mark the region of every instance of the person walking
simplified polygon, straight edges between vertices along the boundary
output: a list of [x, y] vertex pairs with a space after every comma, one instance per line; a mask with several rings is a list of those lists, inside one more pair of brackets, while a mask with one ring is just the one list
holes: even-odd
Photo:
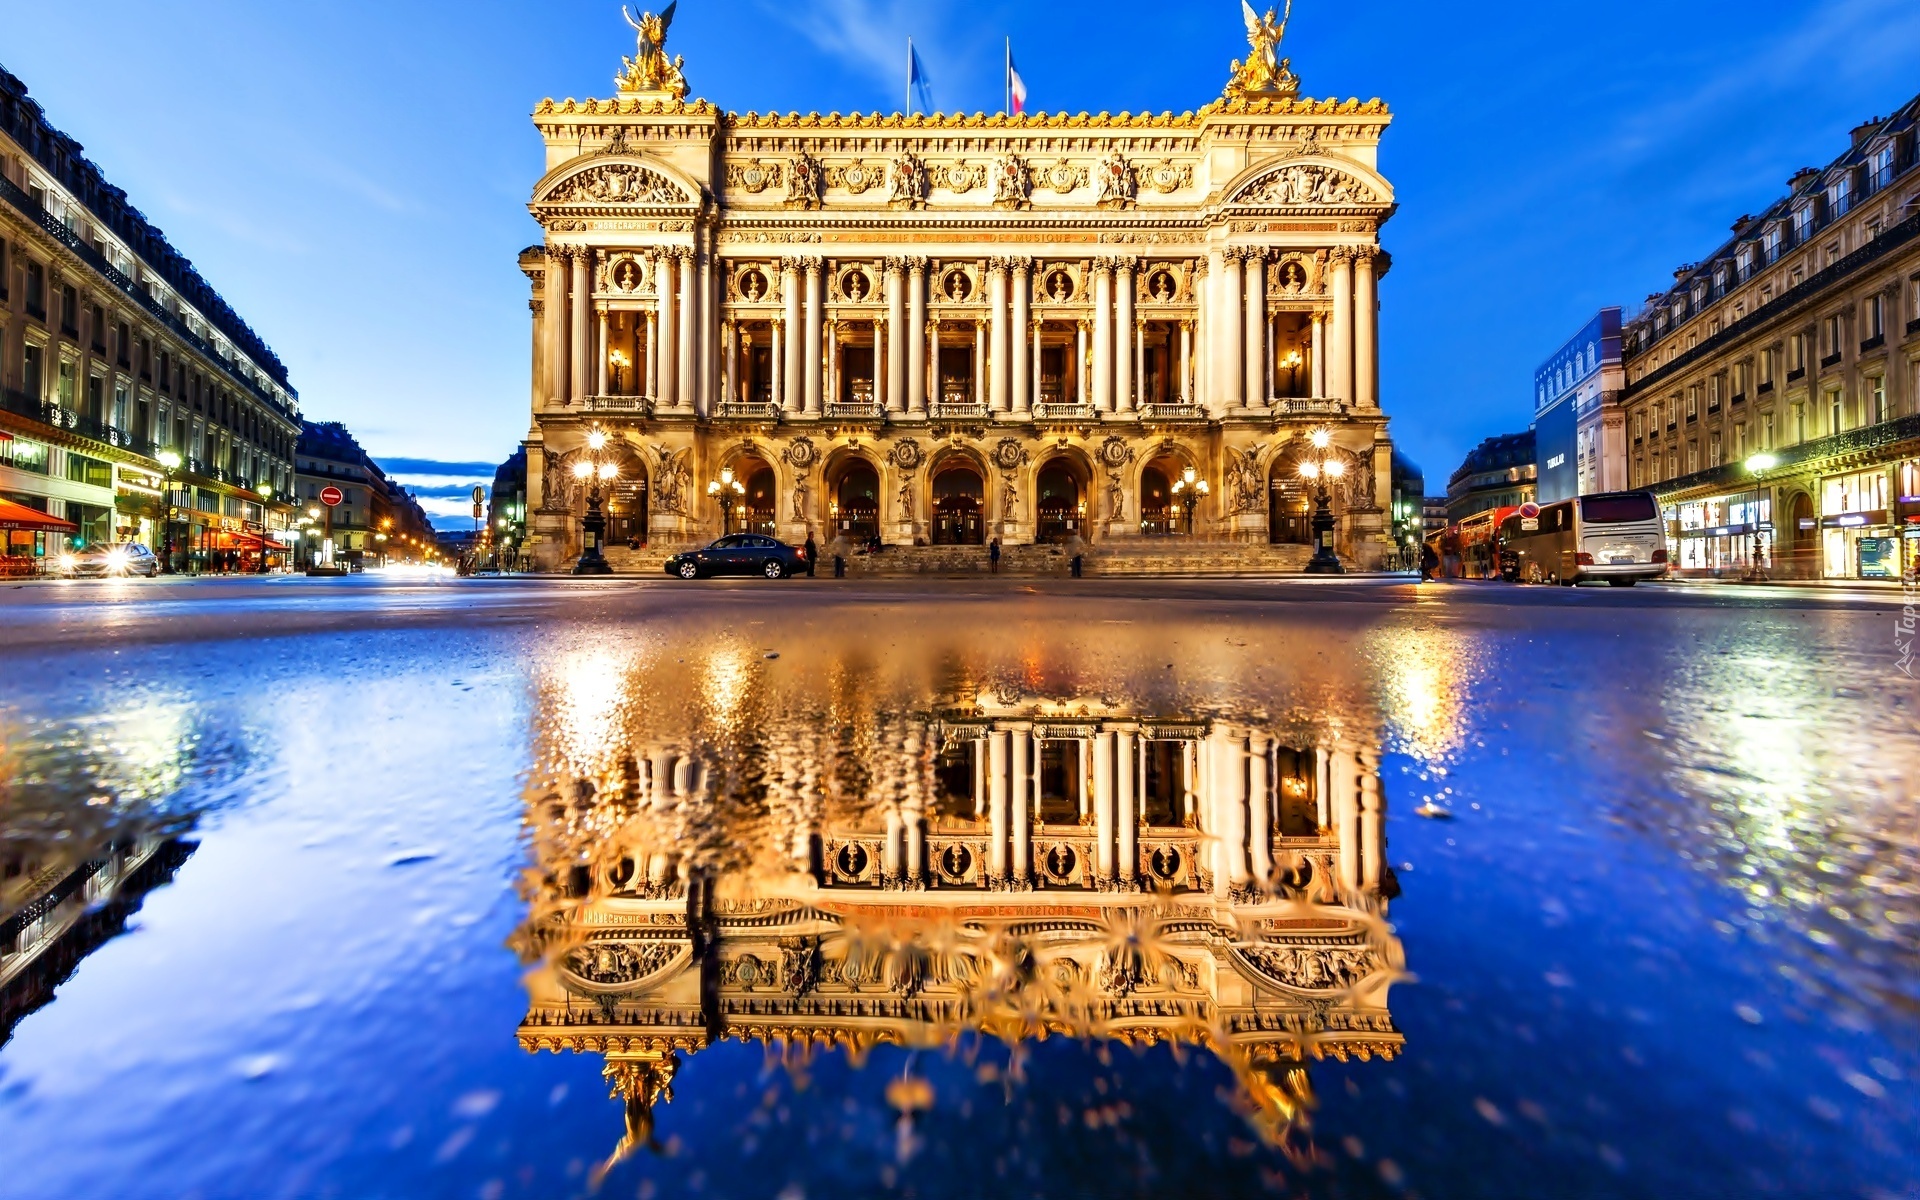
[[1438, 556], [1431, 545], [1423, 542], [1421, 547], [1419, 561], [1421, 582], [1432, 581], [1434, 569], [1439, 565]]
[[804, 545], [804, 550], [807, 564], [806, 573], [809, 578], [815, 577], [815, 566], [818, 554], [818, 549], [814, 533], [809, 525]]
[[996, 536], [990, 540], [989, 549], [990, 572], [996, 574], [1000, 571], [1001, 551], [1001, 540]]

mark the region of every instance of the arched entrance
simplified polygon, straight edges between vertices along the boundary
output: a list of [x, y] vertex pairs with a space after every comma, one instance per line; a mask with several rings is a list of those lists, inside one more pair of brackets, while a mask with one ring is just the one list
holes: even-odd
[[1197, 473], [1190, 463], [1176, 455], [1164, 454], [1148, 462], [1142, 473], [1140, 487], [1141, 518], [1140, 532], [1148, 536], [1192, 533], [1194, 522]]
[[979, 545], [984, 543], [984, 481], [977, 467], [963, 459], [952, 459], [938, 469], [932, 479], [932, 499], [933, 517], [932, 542], [936, 545]]
[[736, 514], [735, 531], [750, 532], [776, 536], [776, 484], [773, 469], [765, 460], [756, 455], [746, 455], [734, 463], [736, 477], [746, 486]]
[[857, 456], [846, 459], [838, 469], [830, 493], [830, 527], [836, 533], [858, 540], [872, 538], [879, 533], [879, 483], [877, 471], [869, 461]]
[[606, 506], [606, 544], [612, 546], [626, 545], [635, 549], [648, 543], [648, 477], [644, 466], [635, 458], [624, 464], [620, 475], [608, 494]]
[[1788, 506], [1789, 572], [1792, 578], [1818, 578], [1820, 574], [1818, 551], [1819, 543], [1819, 531], [1810, 494], [1799, 492], [1792, 496]]
[[1269, 540], [1271, 544], [1311, 544], [1311, 522], [1312, 498], [1291, 459], [1283, 455], [1275, 459], [1269, 475]]
[[1043, 463], [1036, 478], [1035, 489], [1036, 541], [1040, 543], [1060, 543], [1075, 535], [1086, 537], [1087, 493], [1088, 480], [1076, 463], [1063, 455]]

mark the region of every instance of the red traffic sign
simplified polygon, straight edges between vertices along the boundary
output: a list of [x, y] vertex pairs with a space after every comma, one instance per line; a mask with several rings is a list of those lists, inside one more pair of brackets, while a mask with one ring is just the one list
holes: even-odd
[[1539, 515], [1539, 506], [1532, 502], [1528, 502], [1521, 505], [1519, 508], [1520, 515], [1525, 518], [1533, 518]]
[[344, 498], [341, 490], [337, 486], [328, 485], [321, 490], [319, 497], [322, 503], [330, 507], [340, 505]]

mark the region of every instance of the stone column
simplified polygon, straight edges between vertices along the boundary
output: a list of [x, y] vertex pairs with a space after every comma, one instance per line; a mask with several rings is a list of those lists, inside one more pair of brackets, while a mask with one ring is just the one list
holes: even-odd
[[986, 329], [984, 321], [976, 314], [974, 321], [973, 392], [970, 402], [981, 406], [987, 402], [985, 371], [986, 345]]
[[783, 314], [782, 352], [778, 359], [777, 369], [782, 379], [783, 411], [794, 411], [799, 408], [804, 394], [802, 318], [801, 279], [796, 260], [789, 258], [780, 262]]
[[1145, 330], [1147, 322], [1144, 318], [1135, 318], [1133, 336], [1134, 344], [1134, 374], [1135, 386], [1139, 394], [1131, 407], [1136, 410], [1153, 402], [1157, 398], [1147, 395], [1148, 381], [1145, 352]]
[[545, 300], [547, 372], [544, 384], [545, 402], [549, 405], [563, 405], [570, 399], [569, 373], [567, 360], [568, 340], [568, 251], [563, 247], [548, 248], [545, 281]]
[[1180, 402], [1190, 404], [1194, 402], [1193, 371], [1193, 321], [1183, 319], [1180, 324]]
[[597, 311], [597, 352], [594, 356], [595, 368], [595, 386], [594, 395], [601, 396], [609, 394], [607, 385], [609, 348], [608, 343], [608, 314], [603, 308]]
[[1326, 395], [1325, 315], [1317, 310], [1311, 316], [1311, 350], [1312, 360], [1310, 364], [1311, 384], [1311, 394], [1316, 397], [1322, 397]]
[[[907, 405], [907, 351], [912, 340], [906, 329], [905, 279], [902, 260], [896, 257], [887, 259], [884, 278], [887, 294], [887, 315], [885, 408], [890, 412], [903, 412]], [[876, 359], [876, 378], [880, 370]]]
[[659, 359], [657, 373], [658, 385], [657, 404], [670, 409], [676, 404], [678, 396], [676, 296], [675, 260], [670, 250], [663, 250], [657, 260], [657, 301], [659, 316], [656, 343]]
[[1249, 773], [1249, 820], [1248, 843], [1251, 860], [1251, 874], [1255, 883], [1264, 888], [1271, 886], [1274, 870], [1272, 835], [1273, 781], [1270, 758], [1272, 739], [1265, 734], [1255, 734], [1250, 740], [1248, 761]]
[[1031, 322], [1031, 283], [1032, 267], [1030, 259], [1018, 258], [1012, 260], [1012, 309], [1010, 330], [1012, 343], [1009, 373], [1012, 391], [1011, 408], [1014, 413], [1028, 413], [1034, 394], [1031, 384], [1035, 372], [1028, 353], [1028, 333]]
[[646, 314], [645, 350], [646, 358], [644, 394], [654, 402], [659, 403], [659, 378], [658, 374], [659, 360], [659, 327], [656, 311], [649, 310]]
[[1376, 318], [1377, 308], [1374, 268], [1376, 252], [1370, 247], [1357, 249], [1354, 260], [1353, 323], [1355, 380], [1353, 401], [1358, 406], [1372, 408], [1378, 407]]
[[699, 293], [696, 301], [698, 316], [694, 360], [697, 366], [694, 402], [697, 413], [705, 417], [713, 412], [715, 393], [720, 389], [717, 371], [719, 355], [715, 353], [720, 309], [715, 289], [715, 265], [710, 232], [703, 230], [697, 236], [695, 252], [698, 260], [698, 277]]
[[884, 837], [882, 849], [881, 876], [884, 882], [892, 883], [900, 880], [903, 875], [904, 835], [902, 815], [897, 807], [889, 806], [884, 813]]
[[1138, 791], [1135, 774], [1138, 738], [1137, 731], [1126, 730], [1115, 733], [1115, 770], [1116, 878], [1123, 887], [1131, 887], [1138, 877]]
[[1030, 730], [1014, 730], [1010, 735], [1011, 755], [1010, 803], [1009, 818], [1011, 838], [1011, 876], [1016, 882], [1023, 883], [1031, 878], [1031, 780], [1030, 751], [1035, 748]]
[[1134, 411], [1136, 378], [1134, 370], [1136, 356], [1134, 343], [1137, 339], [1135, 327], [1135, 296], [1134, 263], [1131, 258], [1120, 258], [1118, 262], [1115, 282], [1116, 300], [1114, 360], [1115, 371], [1114, 408], [1121, 413]]
[[821, 282], [821, 264], [816, 258], [805, 263], [805, 330], [801, 353], [804, 379], [805, 412], [816, 416], [822, 411], [822, 379], [824, 347], [822, 341], [823, 312]]
[[1094, 261], [1094, 326], [1093, 337], [1092, 402], [1095, 410], [1102, 413], [1114, 410], [1113, 262], [1107, 258]]
[[1218, 321], [1221, 343], [1216, 361], [1219, 374], [1213, 386], [1222, 408], [1236, 408], [1246, 405], [1244, 370], [1242, 366], [1244, 339], [1242, 268], [1244, 253], [1229, 249], [1223, 257], [1223, 265], [1218, 294]]
[[1095, 866], [1098, 880], [1103, 883], [1115, 878], [1115, 835], [1116, 813], [1115, 778], [1115, 734], [1101, 731], [1092, 739], [1093, 811], [1095, 831]]
[[1377, 770], [1377, 761], [1372, 753], [1364, 751], [1356, 756], [1358, 765], [1357, 794], [1359, 813], [1361, 860], [1360, 883], [1370, 892], [1377, 891], [1382, 881], [1385, 851], [1383, 802]]
[[589, 384], [589, 363], [591, 273], [593, 253], [589, 248], [576, 248], [572, 258], [572, 282], [570, 368], [569, 402], [578, 403], [587, 395]]
[[1352, 250], [1339, 246], [1331, 254], [1332, 286], [1332, 304], [1328, 370], [1326, 376], [1330, 396], [1351, 403], [1355, 400], [1353, 384], [1353, 302]]
[[1003, 258], [990, 259], [987, 281], [988, 324], [987, 367], [987, 391], [989, 410], [994, 413], [1007, 412], [1010, 404], [1008, 306], [1008, 261]]
[[876, 404], [885, 405], [885, 376], [883, 372], [883, 335], [884, 321], [877, 315], [873, 320], [871, 379], [873, 399]]
[[679, 275], [677, 380], [676, 406], [684, 410], [695, 409], [700, 367], [696, 357], [697, 329], [701, 316], [696, 296], [696, 272], [693, 251], [684, 249], [675, 251]]
[[[730, 320], [724, 320], [721, 329], [721, 354], [719, 390], [719, 400], [721, 404], [736, 402], [740, 399], [734, 380], [736, 372], [735, 324]], [[710, 405], [710, 412], [721, 411], [717, 405]]]
[[[1076, 349], [1073, 363], [1074, 383], [1074, 391], [1071, 402], [1084, 406], [1089, 404], [1087, 350], [1088, 334], [1087, 323], [1082, 320], [1077, 323]], [[1066, 399], [1063, 388], [1063, 401]]]
[[1042, 402], [1042, 358], [1044, 321], [1035, 317], [1031, 322], [1031, 350], [1029, 368], [1027, 407], [1020, 411], [1031, 411], [1032, 406]]
[[928, 358], [925, 281], [925, 258], [916, 256], [906, 260], [908, 268], [906, 278], [908, 317], [905, 345], [908, 357], [905, 393], [908, 410], [916, 413], [925, 411], [928, 394]]
[[1257, 249], [1249, 249], [1244, 260], [1245, 331], [1245, 404], [1249, 407], [1265, 407], [1271, 396], [1267, 376], [1267, 362], [1271, 357], [1268, 351], [1265, 291], [1265, 266], [1263, 253]]
[[774, 328], [774, 344], [765, 355], [769, 370], [774, 372], [774, 407], [784, 413], [787, 409], [787, 324], [777, 316], [769, 322]]
[[1222, 283], [1225, 272], [1225, 252], [1216, 248], [1210, 252], [1204, 264], [1204, 278], [1197, 292], [1199, 301], [1197, 370], [1198, 398], [1207, 414], [1218, 415], [1222, 406], [1218, 382], [1220, 376], [1219, 361], [1222, 355], [1223, 334], [1220, 316]]
[[1009, 823], [1011, 798], [1008, 790], [1009, 744], [1010, 734], [1003, 730], [993, 730], [988, 737], [987, 776], [990, 823], [989, 867], [993, 880], [1005, 881], [1009, 874]]

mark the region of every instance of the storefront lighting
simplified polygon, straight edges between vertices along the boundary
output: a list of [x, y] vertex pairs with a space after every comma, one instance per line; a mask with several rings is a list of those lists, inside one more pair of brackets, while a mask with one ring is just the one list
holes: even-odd
[[1746, 458], [1744, 465], [1748, 472], [1756, 475], [1772, 469], [1779, 464], [1776, 455], [1768, 453], [1758, 453]]
[[179, 468], [182, 460], [178, 453], [171, 450], [163, 450], [155, 458], [164, 469], [170, 472]]

